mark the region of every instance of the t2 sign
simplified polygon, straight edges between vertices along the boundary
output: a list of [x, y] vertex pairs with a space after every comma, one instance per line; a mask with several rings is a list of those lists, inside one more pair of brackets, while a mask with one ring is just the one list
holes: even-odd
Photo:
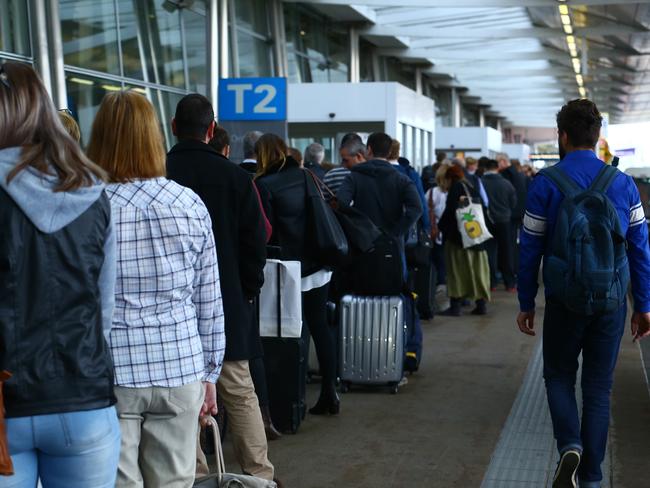
[[287, 83], [286, 78], [231, 78], [220, 80], [219, 89], [219, 120], [230, 121], [281, 120], [286, 120], [287, 104]]

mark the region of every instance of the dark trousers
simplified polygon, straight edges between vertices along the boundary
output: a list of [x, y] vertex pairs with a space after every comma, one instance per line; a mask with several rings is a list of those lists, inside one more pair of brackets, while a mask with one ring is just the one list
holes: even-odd
[[[581, 483], [598, 482], [602, 480], [601, 464], [605, 455], [610, 414], [610, 397], [613, 380], [613, 374], [625, 325], [626, 304], [614, 313], [592, 317], [577, 315], [563, 306], [549, 301], [546, 305], [544, 320], [543, 341], [544, 373], [548, 400], [557, 447], [560, 453], [572, 448], [582, 452], [582, 460], [578, 472]], [[582, 424], [579, 416], [575, 393], [575, 385], [578, 366], [578, 358], [581, 352], [583, 357], [581, 384], [583, 399]]]
[[251, 376], [260, 407], [265, 407], [269, 405], [269, 398], [266, 374], [263, 357], [249, 359], [249, 367]]
[[442, 244], [434, 243], [433, 254], [432, 252], [433, 260], [433, 264], [436, 270], [437, 274], [437, 285], [446, 284], [446, 274], [444, 254], [444, 247]]
[[[336, 353], [333, 329], [329, 325], [327, 319], [327, 305], [329, 283], [321, 287], [302, 293], [303, 318], [306, 326], [313, 339], [320, 367], [322, 377], [321, 390], [321, 396], [325, 395], [326, 399], [335, 393], [336, 373]], [[309, 342], [305, 341], [307, 348]]]
[[519, 246], [518, 242], [520, 233], [522, 226], [522, 219], [517, 219], [515, 220], [511, 220], [510, 225], [510, 237], [512, 253], [513, 273], [514, 271], [515, 277], [518, 273], [519, 267]]
[[496, 274], [498, 269], [502, 276], [506, 289], [514, 288], [516, 285], [516, 280], [514, 270], [514, 257], [515, 251], [513, 246], [512, 233], [512, 226], [510, 222], [504, 222], [502, 223], [492, 223], [490, 230], [494, 237], [486, 244], [491, 274], [491, 285], [494, 289], [497, 284]]

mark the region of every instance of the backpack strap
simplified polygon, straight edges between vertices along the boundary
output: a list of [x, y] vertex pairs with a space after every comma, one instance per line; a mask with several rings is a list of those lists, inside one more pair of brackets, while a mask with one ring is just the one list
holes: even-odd
[[590, 186], [590, 190], [597, 191], [605, 193], [609, 188], [618, 174], [618, 169], [609, 165], [605, 165], [600, 171]]
[[568, 197], [576, 194], [583, 190], [574, 182], [574, 180], [556, 166], [552, 166], [542, 170], [541, 173], [552, 181], [565, 196]]

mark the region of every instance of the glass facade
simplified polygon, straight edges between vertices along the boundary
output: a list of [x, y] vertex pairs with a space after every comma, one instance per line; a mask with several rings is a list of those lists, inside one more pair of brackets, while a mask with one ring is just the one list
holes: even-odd
[[206, 47], [207, 34], [204, 2], [195, 2], [191, 8], [178, 8], [174, 2], [162, 2], [151, 0], [60, 0], [60, 15], [67, 88], [70, 109], [78, 118], [82, 133], [82, 142], [87, 144], [93, 117], [103, 97], [108, 91], [130, 88], [142, 92], [152, 101], [161, 119], [161, 127], [169, 144], [173, 143], [169, 123], [177, 102], [187, 92], [207, 92]]
[[[67, 104], [79, 122], [82, 134], [82, 144], [87, 144], [94, 117], [105, 94], [115, 90], [134, 89], [147, 96], [156, 108], [167, 143], [174, 143], [169, 124], [177, 103], [185, 94], [192, 92], [208, 94], [209, 69], [207, 60], [208, 36], [205, 0], [186, 2], [174, 0], [58, 0]], [[257, 77], [274, 76], [281, 68], [276, 65], [274, 45], [277, 37], [284, 37], [289, 82], [347, 82], [349, 78], [349, 25], [332, 20], [308, 5], [290, 2], [280, 5], [280, 13], [284, 14], [285, 33], [273, 33], [272, 23], [274, 3], [263, 0], [218, 0], [227, 3], [230, 77]], [[34, 19], [31, 0], [0, 0], [0, 60], [34, 61], [35, 53]], [[397, 81], [412, 87], [413, 77], [398, 60], [379, 56], [374, 45], [364, 38], [360, 40], [360, 81]], [[403, 142], [412, 141], [414, 155], [423, 152], [414, 146], [425, 147], [423, 136], [413, 133]], [[52, 3], [45, 0], [47, 23], [52, 17]], [[335, 157], [331, 141], [322, 139], [328, 149], [328, 157]], [[52, 71], [59, 67], [50, 62]], [[59, 79], [52, 73], [52, 83]]]

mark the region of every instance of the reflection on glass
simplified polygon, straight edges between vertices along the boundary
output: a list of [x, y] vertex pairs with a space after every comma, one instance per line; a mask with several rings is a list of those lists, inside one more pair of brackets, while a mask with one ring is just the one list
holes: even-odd
[[68, 96], [68, 105], [79, 124], [82, 136], [82, 146], [88, 143], [93, 122], [102, 100], [105, 94], [111, 91], [117, 91], [121, 90], [120, 84], [115, 82], [87, 76], [70, 73], [66, 73], [66, 84]]
[[257, 33], [265, 37], [270, 34], [269, 27], [267, 5], [265, 0], [238, 0], [237, 2], [233, 2], [235, 13], [236, 22], [237, 26]]
[[120, 34], [122, 51], [124, 76], [132, 78], [144, 80], [143, 65], [141, 59], [146, 59], [147, 57], [144, 51], [144, 42], [137, 14], [135, 9], [133, 0], [118, 0], [118, 8], [120, 24]]
[[184, 95], [158, 90], [150, 90], [151, 96], [151, 100], [156, 110], [161, 123], [161, 128], [163, 132], [167, 147], [168, 150], [176, 143], [175, 139], [171, 131], [171, 121], [174, 116], [178, 102], [182, 99]]
[[237, 36], [239, 60], [239, 77], [271, 76], [272, 73], [270, 45], [266, 42], [242, 31], [238, 31]]
[[186, 51], [189, 79], [189, 90], [195, 92], [206, 94], [208, 90], [207, 85], [206, 38], [206, 19], [204, 15], [201, 15], [189, 10], [184, 10], [182, 17], [184, 25], [184, 30], [186, 46]]
[[28, 13], [27, 0], [0, 0], [0, 51], [4, 51], [31, 57], [31, 48], [29, 36]]
[[64, 57], [65, 63], [83, 68], [115, 74], [119, 74], [119, 57], [117, 39], [117, 22], [113, 1], [75, 0], [60, 0], [60, 12]]

